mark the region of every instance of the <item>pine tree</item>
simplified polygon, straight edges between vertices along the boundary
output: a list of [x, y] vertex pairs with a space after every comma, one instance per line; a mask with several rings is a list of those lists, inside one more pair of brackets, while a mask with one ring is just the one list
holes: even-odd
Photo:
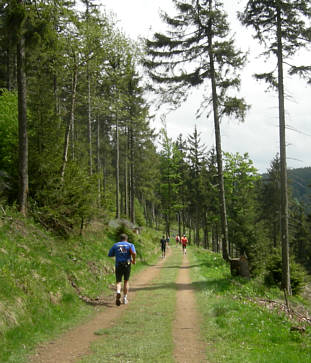
[[295, 1], [289, 0], [249, 0], [244, 11], [240, 16], [242, 23], [255, 29], [255, 37], [265, 46], [266, 50], [265, 54], [275, 56], [277, 64], [277, 75], [272, 71], [266, 73], [258, 74], [256, 78], [265, 80], [272, 88], [277, 89], [279, 105], [279, 127], [280, 149], [281, 215], [282, 264], [282, 288], [286, 290], [288, 294], [291, 294], [289, 263], [289, 243], [288, 220], [288, 197], [287, 174], [286, 145], [285, 101], [284, 72], [285, 59], [292, 57], [299, 49], [307, 45], [305, 39], [306, 27], [306, 17], [310, 17], [310, 12], [311, 8], [309, 2], [304, 0], [299, 0]]
[[267, 171], [267, 175], [263, 179], [261, 187], [261, 191], [260, 200], [261, 209], [260, 218], [263, 219], [268, 230], [269, 236], [272, 240], [271, 247], [275, 248], [280, 247], [280, 210], [281, 206], [280, 197], [281, 196], [280, 189], [280, 162], [279, 157], [277, 154], [274, 159], [271, 161], [270, 166]]
[[190, 207], [192, 210], [194, 225], [194, 242], [199, 245], [200, 239], [199, 233], [202, 222], [202, 216], [204, 213], [202, 210], [202, 170], [204, 166], [204, 162], [205, 146], [201, 144], [200, 135], [195, 125], [195, 128], [193, 134], [188, 136], [188, 149], [189, 171], [189, 181], [188, 179], [189, 187], [189, 191], [191, 195], [189, 199]]
[[243, 121], [247, 107], [244, 100], [231, 95], [230, 92], [239, 88], [240, 81], [235, 72], [244, 65], [245, 59], [244, 55], [234, 47], [234, 42], [230, 36], [228, 23], [220, 1], [216, 0], [188, 0], [181, 1], [173, 0], [178, 13], [175, 18], [163, 13], [162, 18], [172, 29], [167, 35], [156, 33], [153, 41], [146, 40], [146, 50], [147, 56], [144, 64], [148, 69], [152, 80], [159, 84], [159, 90], [163, 95], [161, 102], [170, 102], [176, 106], [183, 102], [187, 97], [189, 89], [202, 85], [206, 80], [210, 82], [211, 94], [204, 94], [202, 104], [207, 107], [211, 106], [213, 113], [215, 132], [216, 152], [217, 156], [220, 210], [223, 242], [223, 257], [228, 261], [228, 233], [223, 175], [222, 149], [221, 144], [220, 121], [224, 116], [234, 116]]

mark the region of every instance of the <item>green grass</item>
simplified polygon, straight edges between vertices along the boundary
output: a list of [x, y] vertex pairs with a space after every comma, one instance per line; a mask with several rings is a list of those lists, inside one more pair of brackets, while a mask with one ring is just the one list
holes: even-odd
[[[6, 217], [0, 214], [0, 362], [24, 362], [39, 342], [49, 340], [69, 328], [89, 318], [95, 312], [94, 308], [84, 304], [77, 296], [69, 281], [69, 276], [75, 281], [83, 294], [92, 298], [105, 294], [112, 294], [111, 287], [114, 283], [113, 260], [107, 257], [108, 250], [115, 241], [113, 230], [105, 228], [97, 232], [90, 232], [83, 236], [62, 240], [45, 231], [30, 221], [7, 213]], [[300, 324], [291, 322], [285, 317], [251, 302], [248, 298], [266, 297], [274, 300], [283, 299], [278, 289], [268, 289], [256, 280], [249, 281], [231, 277], [228, 267], [219, 255], [191, 247], [187, 250], [192, 266], [190, 270], [197, 293], [199, 306], [203, 317], [201, 331], [207, 345], [207, 361], [212, 362], [304, 363], [311, 362], [311, 330], [309, 326], [305, 333], [290, 332], [290, 326]], [[152, 288], [137, 292], [135, 300], [131, 301], [127, 312], [112, 329], [101, 329], [94, 333], [102, 337], [93, 346], [94, 354], [84, 359], [83, 363], [102, 362], [172, 362], [173, 345], [171, 331], [174, 317], [176, 288], [175, 280], [182, 254], [177, 254], [168, 259], [161, 275]], [[159, 235], [151, 230], [145, 229], [135, 242], [139, 255], [138, 263], [133, 268], [134, 274], [153, 263], [159, 256]], [[292, 306], [305, 304], [300, 296], [289, 299]]]
[[[114, 261], [107, 257], [108, 250], [114, 242], [114, 231], [106, 228], [96, 233], [89, 233], [82, 237], [78, 236], [65, 240], [57, 238], [36, 225], [30, 220], [22, 219], [19, 214], [0, 215], [0, 362], [24, 362], [38, 343], [52, 338], [94, 314], [95, 310], [81, 301], [72, 287], [68, 277], [74, 280], [84, 295], [94, 298], [103, 294], [108, 295], [112, 293], [111, 288], [115, 280], [113, 271]], [[140, 257], [132, 273], [135, 273], [153, 261], [158, 250], [158, 236], [146, 229], [137, 241]]]
[[176, 291], [176, 287], [175, 282], [178, 269], [181, 263], [181, 254], [175, 254], [166, 260], [164, 267], [161, 271], [160, 276], [154, 281], [152, 286], [141, 291], [137, 291], [135, 299], [131, 301], [125, 313], [112, 328], [100, 330], [94, 333], [104, 337], [92, 345], [93, 354], [84, 358], [80, 363], [119, 362], [174, 362], [173, 357], [172, 324], [175, 317]]
[[279, 315], [275, 312], [271, 311], [252, 302], [247, 298], [268, 297], [275, 300], [281, 297], [276, 289], [267, 290], [257, 281], [248, 281], [230, 276], [230, 272], [220, 256], [201, 250], [192, 249], [190, 255], [192, 268], [191, 272], [193, 280], [197, 290], [199, 307], [203, 317], [201, 330], [207, 344], [207, 360], [211, 363], [215, 362], [238, 363], [242, 362], [275, 363], [311, 363], [311, 330], [309, 326], [305, 334], [290, 331], [291, 325], [300, 325], [296, 323], [291, 323], [284, 314]]

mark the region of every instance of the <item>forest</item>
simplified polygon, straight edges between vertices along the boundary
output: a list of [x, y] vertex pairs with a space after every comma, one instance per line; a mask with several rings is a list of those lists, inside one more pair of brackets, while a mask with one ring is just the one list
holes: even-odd
[[[301, 180], [301, 171], [287, 170], [286, 161], [284, 72], [288, 71], [310, 82], [310, 65], [296, 65], [283, 69], [284, 64], [300, 48], [309, 46], [311, 39], [311, 9], [308, 1], [248, 1], [247, 7], [237, 15], [244, 26], [254, 28], [265, 53], [275, 57], [275, 70], [255, 75], [278, 95], [279, 107], [276, 113], [280, 123], [280, 151], [272, 160], [264, 176], [259, 173], [248, 154], [229, 153], [222, 149], [221, 139], [222, 127], [221, 120], [229, 116], [244, 121], [249, 107], [239, 93], [240, 72], [247, 55], [236, 49], [222, 1], [174, 1], [177, 14], [175, 18], [163, 13], [163, 20], [171, 30], [168, 34], [155, 33], [154, 38], [140, 42], [131, 40], [118, 28], [116, 20], [95, 1], [81, 0], [78, 5], [72, 0], [10, 1], [0, 1], [0, 209], [17, 208], [22, 215], [31, 217], [45, 228], [65, 239], [69, 236], [83, 233], [85, 228], [95, 220], [127, 219], [136, 226], [155, 228], [169, 236], [187, 234], [190, 243], [222, 254], [226, 261], [245, 255], [249, 261], [251, 276], [255, 276], [267, 269], [279, 272], [276, 282], [290, 293], [296, 286], [293, 279], [303, 267], [311, 267], [311, 222], [309, 188], [311, 183], [308, 175], [303, 193], [291, 179]], [[156, 94], [160, 103], [169, 103], [175, 107], [181, 104], [188, 91], [203, 84], [207, 87], [202, 98], [202, 105], [215, 122], [215, 147], [203, 144], [199, 130], [195, 125], [191, 134], [172, 139], [168, 134], [165, 122], [157, 129], [151, 127], [153, 116], [148, 98], [151, 92]], [[292, 274], [291, 288], [289, 270]]]

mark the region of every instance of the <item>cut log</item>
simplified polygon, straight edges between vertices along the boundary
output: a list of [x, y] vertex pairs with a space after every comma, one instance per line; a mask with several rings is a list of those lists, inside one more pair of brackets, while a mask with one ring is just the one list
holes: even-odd
[[231, 258], [230, 261], [231, 275], [234, 276], [240, 276], [246, 278], [250, 278], [249, 268], [248, 261], [247, 257], [243, 255], [239, 258]]

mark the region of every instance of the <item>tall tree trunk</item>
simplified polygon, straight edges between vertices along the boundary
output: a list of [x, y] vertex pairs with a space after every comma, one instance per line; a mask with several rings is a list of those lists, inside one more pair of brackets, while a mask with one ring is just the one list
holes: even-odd
[[130, 198], [130, 207], [129, 205], [130, 211], [130, 221], [135, 224], [135, 188], [134, 167], [134, 138], [133, 125], [133, 121], [131, 121], [129, 138], [130, 144], [130, 172], [130, 192], [129, 190]]
[[[219, 192], [220, 206], [221, 223], [222, 235], [222, 253], [224, 260], [229, 261], [228, 242], [228, 228], [227, 219], [226, 204], [223, 172], [222, 149], [221, 142], [220, 123], [218, 109], [218, 98], [216, 86], [215, 71], [214, 61], [213, 46], [213, 41], [211, 31], [212, 24], [209, 24], [210, 29], [208, 37], [209, 37], [209, 56], [210, 70], [212, 90], [213, 110], [215, 132], [216, 154], [217, 159]], [[212, 0], [209, 0], [210, 12], [212, 9]]]
[[[195, 244], [199, 246], [200, 242], [200, 225], [199, 210], [198, 206], [196, 206], [196, 210], [195, 223]], [[198, 198], [195, 199], [198, 200]]]
[[6, 64], [7, 72], [7, 88], [10, 92], [12, 89], [12, 83], [11, 60], [11, 52], [10, 41], [9, 44], [7, 48], [7, 55], [6, 59], [7, 65]]
[[93, 173], [93, 160], [92, 141], [92, 129], [91, 110], [91, 79], [89, 70], [89, 66], [87, 63], [87, 72], [88, 92], [88, 138], [89, 158], [89, 174], [92, 175]]
[[277, 237], [278, 229], [277, 222], [274, 221], [273, 224], [273, 247], [276, 248], [277, 246]]
[[289, 260], [288, 212], [288, 197], [287, 174], [286, 149], [285, 124], [284, 88], [283, 65], [283, 49], [282, 40], [281, 17], [281, 11], [278, 6], [277, 13], [277, 32], [278, 54], [277, 53], [278, 61], [278, 86], [279, 108], [279, 124], [280, 146], [280, 163], [281, 185], [281, 233], [282, 255], [282, 288], [285, 289], [288, 294], [291, 295], [290, 275]]
[[153, 228], [153, 225], [156, 224], [156, 218], [155, 207], [154, 202], [151, 202], [152, 214], [152, 221], [151, 228]]
[[76, 62], [76, 58], [75, 60], [72, 79], [72, 89], [71, 106], [70, 113], [66, 129], [64, 146], [63, 157], [63, 163], [61, 171], [61, 178], [62, 182], [64, 181], [65, 171], [67, 165], [68, 159], [68, 155], [70, 140], [70, 133], [74, 128], [75, 106], [76, 94], [77, 84], [78, 72], [78, 68]]
[[[59, 116], [60, 114], [60, 104], [58, 94], [58, 89], [57, 76], [54, 72], [53, 77], [53, 90], [55, 106], [55, 115]], [[60, 127], [60, 124], [59, 125]]]
[[178, 211], [178, 235], [181, 239], [181, 213], [182, 212]]
[[204, 229], [204, 247], [205, 249], [209, 249], [209, 234], [207, 226], [205, 224]]
[[[19, 190], [18, 194], [19, 210], [25, 217], [27, 213], [28, 184], [28, 145], [27, 122], [27, 110], [26, 93], [27, 89], [26, 83], [25, 60], [25, 40], [23, 35], [21, 31], [18, 37], [17, 42], [17, 74], [18, 96], [18, 119], [19, 141]], [[23, 0], [19, 0], [19, 3], [22, 4]]]
[[129, 216], [129, 177], [128, 179], [129, 173], [129, 169], [128, 164], [130, 144], [129, 137], [129, 128], [128, 126], [126, 130], [127, 136], [127, 143], [125, 149], [125, 166], [124, 174], [125, 194], [125, 214], [128, 218]]
[[116, 218], [119, 219], [120, 217], [120, 158], [119, 139], [119, 123], [118, 116], [117, 114], [116, 121]]
[[96, 142], [97, 152], [97, 170], [98, 188], [98, 205], [100, 208], [101, 204], [101, 169], [100, 150], [100, 124], [98, 114], [97, 117], [97, 138]]

